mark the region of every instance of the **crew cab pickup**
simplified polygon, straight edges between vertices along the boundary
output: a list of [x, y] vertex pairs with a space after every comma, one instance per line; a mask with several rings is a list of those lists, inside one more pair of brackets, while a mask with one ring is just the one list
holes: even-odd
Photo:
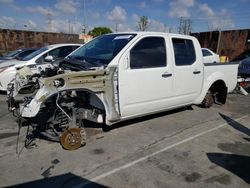
[[[28, 67], [18, 70], [16, 80], [8, 85], [8, 98], [10, 110], [18, 111], [20, 118], [30, 121], [37, 121], [34, 128], [50, 139], [60, 141], [63, 147], [67, 149], [76, 149], [85, 143], [84, 120], [102, 123], [108, 126], [118, 122], [151, 114], [194, 104], [208, 108], [215, 102], [221, 104], [226, 103], [227, 93], [233, 91], [237, 83], [237, 76], [238, 64], [231, 63], [225, 64], [204, 64], [201, 47], [197, 39], [191, 36], [152, 32], [134, 32], [130, 33], [116, 33], [99, 36], [81, 47], [65, 59], [44, 70], [40, 70], [40, 74], [32, 75]], [[38, 89], [36, 93], [19, 101], [15, 100], [16, 96], [23, 85], [32, 84], [36, 84]], [[39, 119], [42, 114], [46, 114], [47, 120], [42, 123]]]

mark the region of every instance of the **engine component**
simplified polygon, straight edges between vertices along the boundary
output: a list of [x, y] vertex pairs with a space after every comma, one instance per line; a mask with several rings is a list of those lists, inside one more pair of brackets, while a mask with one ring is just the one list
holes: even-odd
[[62, 134], [60, 138], [60, 142], [63, 148], [67, 150], [75, 150], [81, 147], [81, 146], [86, 144], [86, 137], [85, 130], [83, 128], [79, 128], [73, 127], [75, 128], [69, 128], [65, 130]]
[[53, 81], [55, 87], [58, 88], [63, 86], [65, 82], [64, 81], [63, 79], [58, 79]]

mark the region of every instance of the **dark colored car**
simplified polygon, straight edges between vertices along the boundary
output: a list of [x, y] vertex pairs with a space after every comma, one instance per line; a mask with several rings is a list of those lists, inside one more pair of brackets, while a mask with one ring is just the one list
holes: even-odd
[[21, 48], [23, 49], [19, 49], [15, 51], [10, 52], [2, 56], [0, 56], [0, 62], [7, 60], [16, 59], [21, 60], [28, 55], [37, 50], [37, 48]]
[[239, 61], [240, 63], [239, 62], [238, 75], [240, 75], [242, 77], [247, 78], [245, 77], [250, 77], [250, 51], [243, 53], [242, 55], [235, 59], [233, 60], [235, 61]]

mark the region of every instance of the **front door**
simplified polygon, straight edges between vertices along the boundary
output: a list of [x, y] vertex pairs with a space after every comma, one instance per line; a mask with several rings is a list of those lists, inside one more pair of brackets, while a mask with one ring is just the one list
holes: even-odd
[[171, 63], [167, 63], [167, 54], [168, 48], [165, 43], [166, 38], [160, 37], [148, 37], [150, 36], [142, 38], [138, 41], [129, 49], [129, 53], [125, 54], [121, 59], [119, 63], [119, 80], [119, 98], [120, 110], [122, 117], [130, 117], [157, 111], [162, 110], [167, 108], [169, 99], [172, 95], [172, 86], [173, 80], [172, 67]]

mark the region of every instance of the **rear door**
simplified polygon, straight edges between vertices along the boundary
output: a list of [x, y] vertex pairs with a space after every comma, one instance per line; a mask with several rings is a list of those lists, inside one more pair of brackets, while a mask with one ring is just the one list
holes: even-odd
[[175, 98], [179, 105], [182, 105], [192, 103], [200, 94], [203, 82], [203, 66], [202, 57], [201, 53], [196, 53], [201, 51], [200, 46], [197, 41], [189, 39], [183, 38], [174, 38], [173, 36], [172, 41], [173, 49], [175, 66], [174, 67], [174, 74], [173, 89]]
[[172, 72], [172, 64], [167, 61], [167, 54], [169, 50], [169, 46], [167, 46], [165, 42], [166, 38], [159, 36], [149, 36], [141, 38], [131, 46], [127, 53], [122, 57], [119, 63], [119, 99], [120, 109], [122, 117], [128, 117], [135, 116], [161, 110], [167, 108], [168, 104], [168, 100], [172, 95], [172, 85], [173, 81]]

